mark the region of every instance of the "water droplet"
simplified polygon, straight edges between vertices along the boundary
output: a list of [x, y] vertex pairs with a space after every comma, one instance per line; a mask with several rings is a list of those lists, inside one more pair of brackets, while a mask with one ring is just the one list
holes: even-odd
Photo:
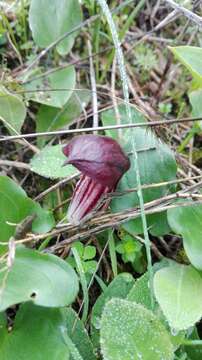
[[179, 331], [174, 328], [171, 328], [171, 333], [173, 336], [177, 336], [179, 332]]

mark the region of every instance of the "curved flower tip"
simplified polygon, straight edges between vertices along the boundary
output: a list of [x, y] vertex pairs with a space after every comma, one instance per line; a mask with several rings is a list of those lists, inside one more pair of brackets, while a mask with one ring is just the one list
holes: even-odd
[[[63, 149], [64, 156], [67, 156], [67, 160], [64, 164], [71, 164], [81, 171], [82, 174], [80, 179], [76, 186], [68, 211], [68, 217], [70, 222], [77, 225], [86, 220], [92, 214], [93, 210], [97, 209], [104, 194], [114, 191], [120, 179], [130, 166], [129, 158], [125, 154], [118, 143], [111, 138], [97, 135], [82, 135], [74, 138]], [[108, 204], [104, 204], [105, 208]]]

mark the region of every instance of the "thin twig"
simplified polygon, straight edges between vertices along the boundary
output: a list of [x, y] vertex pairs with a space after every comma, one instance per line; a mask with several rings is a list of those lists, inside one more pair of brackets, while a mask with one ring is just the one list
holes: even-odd
[[[51, 247], [51, 252], [70, 243], [77, 240], [81, 240], [92, 235], [114, 226], [118, 226], [123, 223], [128, 221], [128, 220], [137, 218], [140, 214], [141, 210], [137, 207], [131, 209], [125, 210], [121, 212], [115, 213], [108, 213], [103, 215], [103, 212], [98, 213], [96, 217], [92, 218], [83, 228], [79, 228], [78, 232], [78, 226], [74, 226], [69, 223], [65, 224], [57, 225], [57, 228], [50, 231], [44, 234], [40, 234], [38, 235], [32, 234], [24, 239], [19, 240], [18, 243], [24, 243], [32, 241], [38, 241], [50, 236], [50, 237], [54, 237], [58, 235], [67, 231], [76, 232], [77, 234], [70, 237], [62, 242]], [[182, 206], [188, 206], [197, 205], [202, 203], [201, 194], [194, 194], [193, 192], [198, 188], [202, 187], [202, 181], [185, 189], [173, 194], [167, 195], [159, 199], [156, 199], [145, 204], [145, 211], [147, 215], [164, 211], [170, 208]], [[183, 203], [179, 202], [172, 204], [173, 200], [174, 201], [181, 198], [190, 198], [195, 200], [192, 202], [187, 202]]]
[[[37, 147], [29, 143], [24, 137], [24, 135], [20, 135], [18, 131], [7, 121], [4, 118], [0, 117], [0, 119], [8, 129], [12, 130], [15, 134], [18, 134], [13, 136], [17, 136], [17, 140], [18, 138], [19, 137], [34, 153], [38, 153], [39, 151]], [[0, 140], [1, 142], [1, 137]]]
[[[38, 63], [40, 59], [46, 55], [50, 50], [56, 46], [62, 41], [69, 36], [83, 28], [84, 26], [88, 26], [89, 25], [93, 22], [97, 20], [101, 15], [102, 14], [98, 14], [93, 16], [92, 16], [75, 27], [70, 31], [66, 32], [53, 42], [45, 49], [41, 51], [29, 66], [21, 72], [21, 76], [28, 72]], [[112, 8], [112, 13], [114, 13], [114, 14], [118, 12], [124, 7], [126, 6], [134, 0], [130, 0], [124, 4], [122, 4], [122, 6], [117, 7], [113, 9]], [[26, 81], [26, 79], [23, 80]]]
[[21, 162], [15, 161], [5, 160], [1, 160], [0, 158], [0, 167], [5, 166], [15, 167], [17, 168], [30, 170], [30, 168], [29, 164], [28, 164]]
[[[192, 180], [197, 180], [202, 178], [202, 175], [197, 175], [199, 176], [191, 176], [184, 178], [177, 179], [169, 181], [162, 182], [160, 183], [146, 184], [141, 186], [142, 189], [148, 189], [161, 187], [170, 185], [174, 184], [183, 183]], [[135, 192], [138, 190], [136, 186], [135, 188], [131, 188], [121, 192], [116, 191], [116, 192], [105, 194], [106, 198], [111, 197], [109, 198], [115, 197], [122, 196], [131, 192]]]
[[45, 136], [52, 136], [70, 134], [83, 133], [87, 132], [108, 130], [113, 129], [111, 130], [123, 129], [141, 127], [153, 126], [170, 125], [179, 123], [184, 122], [193, 122], [197, 121], [202, 120], [202, 117], [194, 117], [190, 118], [186, 118], [176, 119], [157, 121], [154, 121], [138, 123], [131, 123], [118, 125], [100, 126], [93, 128], [92, 127], [88, 128], [75, 129], [63, 130], [48, 132], [39, 132], [20, 135], [6, 136], [0, 136], [0, 142], [16, 140], [16, 139], [27, 138], [31, 138]]
[[34, 200], [37, 201], [38, 201], [42, 200], [45, 196], [51, 192], [56, 190], [57, 189], [61, 186], [65, 185], [72, 180], [79, 176], [79, 175], [78, 171], [77, 173], [67, 178], [63, 179], [50, 187], [41, 193], [36, 196]]
[[47, 54], [50, 50], [56, 46], [62, 41], [69, 36], [75, 32], [95, 21], [99, 16], [100, 15], [95, 15], [76, 26], [70, 31], [66, 32], [53, 42], [45, 49], [40, 52], [39, 54], [33, 61], [26, 69], [22, 71], [21, 75], [25, 75], [24, 74], [29, 72], [39, 61], [39, 60]]
[[174, 9], [178, 11], [178, 12], [186, 17], [191, 21], [198, 25], [200, 27], [202, 27], [202, 18], [196, 14], [189, 10], [183, 6], [179, 4], [172, 0], [163, 0], [167, 3]]
[[[74, 242], [79, 240], [80, 241], [94, 234], [100, 233], [101, 232], [109, 228], [120, 226], [122, 224], [130, 220], [135, 219], [141, 215], [141, 211], [138, 209], [135, 209], [131, 210], [125, 214], [119, 214], [119, 217], [115, 216], [109, 219], [110, 220], [105, 222], [102, 224], [97, 218], [97, 224], [101, 224], [92, 228], [87, 230], [88, 231], [79, 232], [71, 237], [69, 237], [56, 245], [54, 245], [46, 250], [49, 252], [54, 252], [61, 248]], [[153, 214], [165, 211], [169, 209], [180, 207], [185, 207], [201, 205], [202, 203], [202, 199], [195, 201], [191, 203], [187, 201], [185, 202], [179, 202], [174, 204], [170, 204], [163, 206], [155, 208], [148, 209], [148, 211], [145, 207], [145, 213], [146, 215]], [[189, 196], [186, 197], [189, 198]]]

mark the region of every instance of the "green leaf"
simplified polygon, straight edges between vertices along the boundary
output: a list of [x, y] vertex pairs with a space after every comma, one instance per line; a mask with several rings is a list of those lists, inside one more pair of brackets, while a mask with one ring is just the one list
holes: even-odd
[[31, 168], [32, 171], [38, 174], [47, 178], [51, 178], [54, 179], [66, 177], [78, 174], [78, 170], [76, 169], [71, 165], [67, 165], [63, 167], [64, 161], [65, 163], [66, 158], [62, 151], [62, 146], [60, 145], [54, 145], [52, 146], [46, 146], [40, 153], [35, 155], [31, 160], [30, 164]]
[[[34, 214], [38, 215], [34, 221], [32, 227], [32, 231], [39, 233], [45, 233], [50, 230], [55, 224], [53, 216], [48, 211], [41, 208], [39, 204], [27, 197], [25, 191], [12, 180], [6, 176], [0, 176], [0, 237], [0, 241], [7, 242], [12, 235], [14, 235], [16, 226], [12, 224], [18, 224], [29, 215]], [[8, 247], [0, 246], [0, 254], [6, 251]]]
[[[79, 116], [88, 103], [89, 101], [89, 92], [84, 90], [79, 91], [74, 91], [73, 93], [65, 105], [61, 109], [45, 105], [43, 105], [40, 107], [36, 117], [36, 124], [37, 122], [36, 131], [39, 132], [48, 132], [56, 130], [63, 128], [68, 125]], [[39, 137], [37, 141], [38, 146], [43, 147], [47, 140], [52, 139], [49, 135], [48, 137]]]
[[128, 300], [142, 305], [149, 310], [152, 310], [151, 299], [151, 297], [149, 287], [149, 276], [147, 272], [146, 273], [136, 280], [135, 283], [128, 294], [127, 299]]
[[169, 323], [170, 327], [177, 331], [186, 329], [194, 325], [198, 321], [199, 321], [202, 315], [202, 305], [201, 301], [202, 295], [202, 279], [199, 273], [191, 266], [190, 266], [176, 264], [169, 267], [164, 268], [156, 272], [154, 276], [154, 290], [156, 298], [163, 312]]
[[[113, 109], [108, 109], [110, 110], [103, 111], [102, 114], [102, 121], [103, 125], [107, 126], [108, 125], [117, 125], [115, 113]], [[131, 111], [132, 121], [135, 123], [144, 123], [145, 119], [143, 115], [135, 106], [130, 106]], [[128, 124], [128, 120], [125, 108], [125, 105], [119, 105], [118, 108], [119, 113], [120, 117], [120, 123], [123, 124]], [[115, 139], [119, 138], [118, 137], [118, 132], [117, 130], [113, 130], [109, 129], [111, 130], [105, 130], [106, 134], [111, 137]], [[121, 130], [121, 135], [127, 132], [127, 130]]]
[[[137, 146], [137, 150], [146, 149], [152, 149], [147, 151], [140, 151], [138, 154], [138, 161], [142, 185], [147, 184], [152, 184], [175, 179], [176, 173], [176, 165], [173, 154], [166, 144], [161, 143], [151, 131], [147, 129], [139, 128], [135, 130], [135, 138]], [[112, 209], [115, 211], [119, 211], [135, 207], [139, 204], [137, 192], [130, 193], [121, 197], [121, 202], [119, 198], [112, 201]], [[121, 192], [129, 188], [136, 187], [137, 185], [135, 177], [135, 164], [134, 157], [131, 157], [131, 166], [129, 170], [122, 179], [118, 187]], [[144, 201], [145, 203], [161, 197], [167, 193], [171, 187], [165, 186], [161, 187], [143, 190]], [[131, 152], [131, 132], [127, 132], [128, 139], [128, 143], [126, 147]]]
[[14, 324], [14, 327], [11, 332], [7, 332], [6, 327], [0, 333], [1, 360], [12, 360], [16, 359], [23, 360], [43, 360], [45, 359], [54, 360], [58, 359], [63, 360], [69, 360], [70, 358], [68, 347], [64, 343], [62, 332], [65, 327], [65, 317], [60, 309], [47, 308], [36, 306], [30, 303], [22, 305], [17, 313]]
[[[193, 91], [190, 93], [189, 94], [189, 98], [192, 108], [192, 116], [195, 117], [202, 117], [202, 90], [200, 87], [200, 89]], [[197, 123], [199, 124], [201, 129], [202, 129], [202, 120]]]
[[[97, 261], [93, 260], [88, 260], [90, 261], [83, 261], [82, 266], [83, 264], [83, 268], [85, 273], [94, 274], [94, 271], [95, 273], [98, 265]], [[90, 278], [89, 281], [91, 280], [91, 277], [88, 277]], [[86, 279], [88, 280], [88, 278]]]
[[[42, 72], [35, 71], [25, 80], [29, 82], [24, 84], [25, 92], [28, 99], [53, 107], [60, 108], [64, 106], [71, 96], [73, 92], [75, 86], [76, 80], [76, 75], [75, 70], [73, 66], [69, 66], [68, 68], [62, 68], [52, 72], [48, 75], [43, 75]], [[34, 80], [34, 77], [40, 76], [38, 75], [42, 75], [38, 79]]]
[[14, 95], [10, 93], [2, 86], [0, 88], [0, 118], [11, 134], [13, 134], [20, 133], [22, 125], [23, 125], [26, 115], [26, 108], [23, 102], [19, 96]]
[[69, 305], [73, 302], [78, 292], [78, 281], [75, 272], [71, 267], [71, 266], [57, 256], [49, 254], [43, 254], [35, 250], [28, 249], [21, 246], [17, 248], [14, 263], [10, 270], [5, 270], [0, 272], [1, 299], [0, 304], [0, 312], [15, 304], [27, 301], [32, 301], [37, 305], [51, 307], [57, 307]]
[[127, 273], [122, 273], [118, 275], [114, 278], [114, 279], [109, 285], [104, 292], [100, 295], [96, 301], [95, 305], [93, 306], [91, 320], [92, 341], [93, 341], [95, 347], [99, 348], [99, 334], [101, 318], [102, 312], [105, 305], [108, 301], [114, 297], [122, 298], [126, 298], [135, 281], [131, 274]]
[[84, 244], [82, 243], [83, 242], [77, 241], [74, 243], [73, 244], [71, 248], [75, 248], [76, 249], [78, 253], [80, 258], [82, 258], [84, 251]]
[[[29, 13], [29, 23], [32, 33], [34, 40], [38, 46], [44, 48], [48, 46], [55, 41], [60, 37], [67, 32], [69, 32], [82, 22], [82, 16], [80, 6], [78, 0], [50, 0], [32, 0]], [[75, 37], [78, 34], [74, 32], [68, 36], [62, 41], [57, 45], [57, 51], [62, 55], [67, 54], [71, 49], [73, 45]]]
[[114, 297], [122, 298], [126, 298], [127, 295], [134, 284], [134, 279], [131, 274], [127, 273], [122, 273], [117, 276], [114, 279], [109, 285], [105, 291], [99, 296], [94, 306], [93, 305], [92, 313], [91, 322], [93, 326], [97, 329], [101, 328], [100, 327], [100, 324], [101, 316], [104, 306], [108, 301]]
[[149, 230], [150, 234], [151, 234], [154, 236], [160, 236], [167, 235], [171, 231], [170, 227], [168, 223], [167, 216], [167, 212], [165, 211], [163, 212], [157, 213], [147, 216], [147, 223]]
[[89, 260], [94, 258], [96, 254], [96, 250], [95, 246], [88, 245], [87, 247], [86, 245], [84, 249], [83, 260]]
[[[147, 271], [146, 273], [136, 280], [134, 285], [130, 291], [127, 297], [127, 300], [137, 303], [142, 305], [149, 310], [153, 311], [158, 318], [168, 331], [169, 331], [169, 327], [167, 321], [162, 312], [157, 302], [155, 302], [155, 304], [154, 308], [152, 308], [151, 301], [151, 299], [149, 287], [149, 276]], [[177, 334], [173, 335], [170, 336], [172, 344], [176, 350], [180, 345], [185, 335], [185, 332], [178, 332]], [[155, 267], [164, 266], [164, 265], [160, 263], [156, 263]], [[154, 268], [154, 271], [158, 270]]]
[[[79, 319], [76, 313], [73, 309], [70, 308], [65, 311], [66, 321], [67, 331], [70, 338], [77, 348], [84, 360], [96, 360], [96, 357], [94, 353], [92, 344], [87, 332], [82, 321]], [[73, 360], [72, 355], [69, 359]]]
[[202, 236], [202, 205], [195, 206], [193, 202], [193, 206], [182, 207], [172, 208], [174, 209], [169, 209], [168, 214], [168, 219], [170, 226], [174, 232], [182, 235], [184, 248], [189, 259], [193, 266], [202, 271], [202, 240], [201, 242]]
[[[138, 153], [138, 161], [141, 180], [142, 185], [158, 183], [175, 179], [176, 175], [176, 163], [174, 157], [174, 155], [167, 145], [163, 143], [147, 128], [137, 128], [132, 131], [131, 129], [123, 130], [122, 133], [121, 143], [125, 150], [125, 151], [130, 153], [133, 151], [132, 146], [132, 136], [134, 136]], [[139, 199], [136, 191], [114, 199], [111, 204], [111, 208], [113, 212], [117, 212], [136, 207], [139, 205]], [[124, 191], [131, 188], [137, 187], [136, 176], [136, 165], [134, 156], [130, 156], [131, 165], [130, 168], [120, 181], [117, 190], [120, 191]], [[153, 188], [143, 190], [143, 197], [145, 203], [164, 196], [169, 192], [173, 191], [173, 186], [164, 186], [162, 187]], [[129, 221], [122, 226], [133, 235], [142, 232], [142, 223], [140, 218]], [[161, 213], [158, 217], [151, 215], [147, 216], [148, 224], [158, 228], [160, 233], [161, 222], [162, 224], [162, 231], [165, 232], [165, 214], [162, 214], [162, 221], [161, 218]], [[114, 123], [115, 113], [111, 110], [103, 113], [103, 121], [104, 125], [110, 125]], [[134, 122], [140, 122], [139, 118], [141, 116], [133, 114], [134, 110], [133, 109], [132, 116]], [[107, 134], [116, 138], [117, 138], [118, 133], [110, 130]], [[127, 119], [126, 114], [124, 118], [124, 107], [119, 107], [124, 120]]]
[[202, 80], [202, 50], [200, 47], [188, 46], [180, 46], [176, 47], [170, 47], [170, 49], [180, 62], [185, 65], [188, 70], [190, 71], [193, 76], [199, 78], [199, 80]]
[[173, 348], [170, 340], [169, 335], [164, 327], [151, 311], [145, 309], [142, 305], [119, 299], [113, 299], [106, 304], [102, 315], [101, 326], [101, 349], [104, 359], [105, 360], [134, 360], [138, 359], [145, 360], [174, 360], [174, 355]]

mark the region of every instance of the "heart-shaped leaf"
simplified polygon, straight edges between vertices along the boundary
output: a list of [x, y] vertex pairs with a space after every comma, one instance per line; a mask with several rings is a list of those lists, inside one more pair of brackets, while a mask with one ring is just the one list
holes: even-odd
[[54, 255], [48, 254], [43, 254], [35, 250], [28, 249], [21, 246], [17, 248], [14, 262], [11, 269], [1, 269], [0, 276], [0, 286], [1, 290], [0, 295], [0, 312], [15, 304], [27, 301], [32, 301], [37, 305], [51, 307], [57, 307], [69, 305], [74, 301], [78, 291], [78, 281], [75, 272], [69, 264]]
[[21, 129], [22, 126], [26, 116], [26, 108], [21, 98], [8, 92], [5, 88], [1, 86], [0, 89], [0, 118], [11, 134], [13, 134], [20, 133]]
[[69, 350], [63, 339], [63, 335], [62, 332], [66, 324], [64, 314], [60, 309], [46, 308], [34, 305], [30, 303], [26, 303], [20, 307], [17, 313], [12, 331], [8, 332], [5, 325], [3, 329], [1, 327], [0, 336], [1, 360], [12, 360], [16, 359], [25, 360], [40, 360], [45, 359], [54, 360], [58, 359], [63, 360], [70, 360], [70, 355]]
[[168, 333], [164, 327], [151, 311], [147, 310], [141, 305], [126, 300], [118, 299], [113, 299], [106, 304], [102, 315], [101, 326], [101, 349], [104, 359], [105, 360], [129, 360], [133, 359], [150, 360], [174, 360], [174, 355], [173, 348]]
[[175, 264], [175, 265], [160, 269], [154, 276], [154, 290], [156, 298], [161, 308], [171, 327], [172, 328], [177, 331], [186, 329], [194, 325], [198, 321], [199, 321], [202, 315], [202, 305], [201, 301], [202, 295], [202, 279], [200, 274], [191, 266]]
[[[14, 235], [16, 227], [15, 224], [18, 224], [29, 215], [36, 214], [37, 216], [33, 223], [32, 227], [32, 231], [39, 233], [44, 233], [48, 231], [53, 227], [55, 223], [54, 219], [52, 215], [49, 211], [42, 209], [38, 203], [28, 198], [24, 190], [8, 177], [6, 176], [0, 176], [0, 237], [0, 241], [7, 242], [12, 235]], [[0, 253], [7, 251], [7, 246], [0, 246]]]
[[202, 205], [198, 205], [196, 206], [193, 202], [193, 206], [182, 207], [178, 207], [171, 209], [169, 209], [168, 214], [168, 219], [170, 226], [174, 232], [182, 235], [184, 248], [189, 259], [193, 266], [202, 271], [202, 240], [201, 242], [202, 236]]
[[[82, 16], [80, 6], [78, 0], [31, 0], [31, 3], [29, 15], [29, 24], [32, 31], [33, 38], [37, 45], [43, 48], [48, 46], [58, 39], [67, 32], [72, 32], [70, 31], [82, 22]], [[67, 54], [71, 49], [74, 42], [75, 36], [78, 34], [74, 32], [68, 36], [62, 41], [57, 45], [57, 49], [60, 54], [63, 55]]]
[[63, 167], [64, 161], [65, 163], [66, 158], [62, 151], [62, 146], [60, 145], [54, 145], [52, 146], [46, 146], [40, 153], [35, 155], [30, 162], [31, 170], [40, 175], [45, 177], [54, 179], [55, 178], [61, 178], [70, 176], [75, 175], [79, 173], [77, 169], [71, 165], [66, 165], [68, 166]]

